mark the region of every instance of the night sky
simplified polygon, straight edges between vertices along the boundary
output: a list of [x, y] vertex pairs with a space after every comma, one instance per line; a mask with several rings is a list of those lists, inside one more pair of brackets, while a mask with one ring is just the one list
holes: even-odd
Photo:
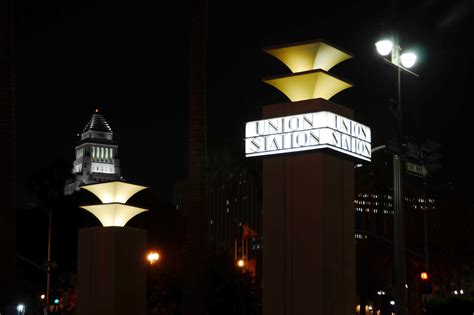
[[[188, 3], [179, 1], [105, 1], [53, 0], [49, 1], [17, 0], [15, 4], [14, 57], [15, 62], [17, 205], [24, 206], [29, 202], [24, 188], [32, 171], [48, 166], [54, 159], [64, 159], [72, 164], [77, 133], [81, 132], [96, 108], [104, 115], [114, 132], [118, 143], [123, 176], [130, 182], [147, 186], [163, 198], [169, 197], [173, 183], [187, 176], [187, 84], [190, 14]], [[469, 190], [468, 182], [474, 174], [469, 152], [472, 134], [473, 105], [469, 91], [473, 82], [473, 53], [469, 47], [472, 36], [474, 3], [470, 1], [400, 1], [392, 3], [385, 1], [325, 1], [290, 1], [210, 1], [208, 27], [207, 131], [209, 146], [223, 148], [232, 154], [244, 155], [243, 139], [245, 121], [260, 119], [262, 105], [288, 101], [286, 97], [272, 87], [263, 83], [261, 78], [290, 72], [279, 61], [263, 52], [263, 47], [316, 39], [324, 39], [353, 54], [354, 58], [334, 67], [330, 72], [343, 77], [355, 86], [335, 96], [331, 101], [352, 108], [356, 119], [372, 128], [374, 146], [384, 143], [390, 128], [389, 98], [395, 97], [396, 72], [377, 55], [374, 44], [385, 32], [389, 31], [396, 15], [402, 49], [415, 48], [420, 56], [414, 70], [420, 78], [403, 75], [402, 98], [406, 133], [418, 141], [429, 138], [442, 143], [444, 158], [441, 176], [460, 190]]]

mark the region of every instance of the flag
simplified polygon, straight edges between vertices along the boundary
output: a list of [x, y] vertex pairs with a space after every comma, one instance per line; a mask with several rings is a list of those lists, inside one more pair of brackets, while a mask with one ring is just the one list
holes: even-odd
[[258, 237], [258, 233], [250, 228], [247, 224], [243, 224], [243, 237], [246, 238], [254, 238]]

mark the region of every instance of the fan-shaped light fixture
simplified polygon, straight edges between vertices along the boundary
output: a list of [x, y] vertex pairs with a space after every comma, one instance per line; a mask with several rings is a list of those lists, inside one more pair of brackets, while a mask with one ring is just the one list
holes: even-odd
[[118, 226], [122, 227], [132, 218], [140, 213], [149, 210], [145, 209], [136, 207], [122, 204], [118, 203], [113, 203], [109, 204], [90, 205], [82, 206], [80, 207], [92, 213], [101, 223], [104, 227], [111, 226]]
[[140, 213], [149, 210], [142, 208], [131, 206], [125, 204], [128, 199], [136, 193], [148, 187], [146, 187], [127, 183], [120, 181], [111, 181], [102, 183], [79, 186], [91, 192], [101, 200], [102, 204], [79, 206], [82, 208], [90, 212], [99, 219], [99, 220], [104, 227], [111, 226], [118, 226], [123, 227], [132, 218]]
[[283, 63], [294, 73], [302, 72], [312, 70], [320, 69], [328, 71], [336, 65], [348, 59], [352, 58], [352, 55], [333, 46], [321, 40], [316, 40], [314, 41], [303, 42], [294, 44], [269, 47], [264, 49], [265, 52], [272, 55]]
[[81, 188], [85, 189], [91, 192], [95, 195], [100, 199], [102, 203], [126, 203], [130, 197], [147, 187], [131, 184], [126, 182], [118, 181], [107, 182], [81, 186]]
[[273, 86], [279, 90], [289, 98], [293, 102], [310, 99], [322, 98], [328, 100], [336, 94], [352, 86], [351, 84], [341, 79], [335, 77], [322, 70], [313, 70], [305, 72], [268, 78], [262, 80], [266, 83]]

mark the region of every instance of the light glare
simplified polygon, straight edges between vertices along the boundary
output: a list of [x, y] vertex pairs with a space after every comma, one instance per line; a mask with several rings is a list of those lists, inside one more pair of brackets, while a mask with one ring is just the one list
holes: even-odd
[[402, 64], [405, 68], [411, 68], [415, 63], [417, 58], [415, 54], [411, 52], [407, 52], [409, 53], [405, 53], [400, 56], [400, 60]]
[[24, 304], [19, 304], [17, 307], [17, 311], [19, 312], [23, 312], [25, 308]]
[[147, 260], [152, 264], [159, 260], [160, 256], [159, 257], [159, 253], [155, 252], [150, 252], [147, 256]]
[[393, 47], [393, 43], [389, 40], [380, 40], [375, 44], [377, 51], [380, 55], [385, 56], [391, 53]]
[[239, 267], [243, 267], [244, 266], [244, 262], [243, 259], [240, 259], [237, 264], [238, 264]]

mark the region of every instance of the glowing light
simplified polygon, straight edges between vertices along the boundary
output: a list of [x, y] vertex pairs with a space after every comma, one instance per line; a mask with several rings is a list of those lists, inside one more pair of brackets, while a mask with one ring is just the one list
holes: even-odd
[[45, 294], [41, 294], [40, 298], [42, 299], [40, 300], [44, 300], [45, 298]]
[[268, 53], [276, 58], [286, 65], [293, 73], [318, 69], [322, 69], [328, 71], [336, 65], [352, 57], [351, 55], [332, 46], [322, 41], [311, 41], [294, 44], [264, 48], [264, 52]]
[[386, 56], [391, 53], [391, 52], [393, 48], [393, 43], [389, 40], [379, 40], [375, 45], [378, 53], [383, 56]]
[[244, 263], [245, 264], [243, 259], [239, 259], [237, 263], [238, 267], [242, 267], [240, 268], [244, 267]]
[[340, 92], [353, 86], [351, 84], [341, 79], [337, 78], [322, 70], [311, 70], [294, 74], [278, 76], [263, 79], [264, 82], [276, 88], [286, 96], [293, 102], [311, 99], [321, 98], [328, 100]]
[[102, 203], [126, 203], [129, 198], [138, 192], [148, 187], [141, 186], [119, 181], [113, 181], [109, 182], [101, 183], [96, 184], [86, 185], [80, 187], [93, 193], [100, 199]]
[[390, 303], [391, 305], [395, 305], [395, 301], [391, 300]]
[[133, 217], [144, 211], [149, 211], [145, 209], [127, 205], [124, 204], [131, 196], [147, 187], [127, 183], [119, 181], [112, 181], [103, 183], [80, 186], [80, 187], [89, 191], [96, 195], [104, 204], [79, 206], [82, 208], [90, 212], [97, 217], [103, 226], [117, 226], [122, 227]]
[[152, 251], [148, 253], [146, 257], [150, 264], [154, 264], [156, 262], [160, 259], [160, 257], [159, 253], [155, 251]]
[[461, 289], [459, 292], [461, 295], [464, 294], [464, 291]]
[[20, 312], [24, 312], [25, 310], [25, 305], [23, 304], [18, 304], [17, 307], [17, 311]]
[[245, 151], [246, 157], [258, 156], [328, 148], [340, 152], [365, 160], [370, 161], [371, 157], [371, 133], [370, 128], [366, 126], [342, 116], [340, 116], [328, 111], [321, 111], [319, 112], [309, 113], [248, 122], [246, 123], [245, 140]]
[[400, 57], [401, 64], [406, 68], [410, 68], [415, 64], [417, 57], [414, 53], [410, 52], [409, 52], [402, 54]]
[[454, 290], [454, 294], [457, 295], [458, 293], [458, 291], [456, 290]]
[[428, 280], [429, 277], [427, 272], [422, 272], [420, 275], [421, 279], [424, 280]]
[[119, 203], [111, 203], [107, 204], [91, 205], [82, 206], [80, 207], [92, 213], [101, 223], [104, 227], [111, 226], [116, 226], [123, 227], [130, 219], [139, 214], [145, 211], [149, 210], [147, 209], [140, 208]]

